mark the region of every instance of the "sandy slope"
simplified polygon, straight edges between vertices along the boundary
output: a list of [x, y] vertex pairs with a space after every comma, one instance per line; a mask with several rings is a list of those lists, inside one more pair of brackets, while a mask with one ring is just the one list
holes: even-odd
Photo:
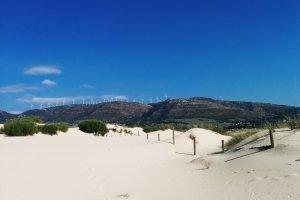
[[[255, 142], [242, 146], [240, 150], [223, 154], [213, 154], [220, 151], [220, 140], [228, 138], [203, 129], [193, 129], [185, 133], [176, 132], [176, 145], [171, 144], [172, 130], [150, 133], [148, 142], [140, 127], [131, 129], [133, 136], [120, 136], [110, 132], [110, 137], [95, 137], [81, 132], [73, 127], [67, 134], [61, 133], [57, 136], [47, 136], [43, 135], [24, 137], [0, 137], [0, 155], [1, 159], [0, 182], [0, 200], [18, 200], [22, 199], [35, 200], [70, 199], [74, 200], [129, 199], [143, 200], [166, 199], [178, 200], [187, 199], [284, 199], [300, 199], [300, 153], [300, 132], [283, 131], [275, 133], [277, 148], [263, 151], [249, 148], [268, 145], [268, 136]], [[192, 141], [187, 137], [191, 133], [195, 134], [197, 141], [197, 156], [192, 156]], [[156, 141], [158, 132], [161, 136], [161, 142]], [[204, 169], [209, 165], [210, 169]]]

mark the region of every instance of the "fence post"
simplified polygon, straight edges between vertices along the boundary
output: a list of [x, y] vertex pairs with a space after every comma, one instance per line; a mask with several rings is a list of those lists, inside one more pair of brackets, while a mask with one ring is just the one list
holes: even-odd
[[147, 141], [148, 139], [148, 133], [146, 133], [147, 137]]
[[194, 151], [194, 155], [196, 155], [196, 137], [194, 137], [193, 140]]
[[160, 133], [158, 133], [158, 141], [160, 141]]
[[274, 148], [275, 147], [273, 135], [273, 131], [270, 129], [269, 128], [269, 133], [271, 145], [271, 148]]
[[174, 127], [173, 130], [173, 145], [175, 145], [175, 136]]
[[139, 135], [139, 130], [138, 132], [138, 137]]
[[224, 140], [222, 140], [222, 153], [225, 153], [225, 149]]

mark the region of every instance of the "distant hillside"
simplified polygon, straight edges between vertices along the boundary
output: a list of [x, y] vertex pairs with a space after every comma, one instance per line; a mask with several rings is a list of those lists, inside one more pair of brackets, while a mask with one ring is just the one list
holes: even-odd
[[17, 117], [18, 115], [11, 114], [0, 110], [0, 123], [4, 123], [6, 121]]
[[194, 124], [212, 121], [232, 123], [249, 123], [256, 126], [267, 121], [274, 121], [282, 119], [288, 116], [298, 116], [300, 113], [300, 108], [288, 106], [263, 103], [242, 102], [236, 101], [223, 101], [206, 98], [192, 98], [188, 99], [179, 99], [167, 100], [163, 102], [152, 104], [152, 108], [143, 116], [142, 123], [146, 124], [159, 122], [164, 123], [172, 122]]
[[63, 106], [48, 108], [41, 110], [30, 110], [21, 114], [27, 116], [33, 115], [40, 116], [44, 121], [49, 122], [59, 122], [76, 123], [81, 120], [90, 119], [100, 119], [108, 123], [114, 123], [127, 124], [129, 125], [139, 123], [142, 116], [144, 114], [152, 107], [145, 104], [138, 103], [118, 102], [110, 102], [106, 103], [97, 104], [89, 105], [73, 105]]
[[[72, 105], [53, 107], [41, 110], [30, 110], [21, 114], [24, 116], [35, 115], [39, 116], [46, 122], [59, 122], [76, 123], [81, 120], [88, 119], [99, 119], [109, 123], [115, 123], [131, 125], [144, 125], [151, 124], [170, 123], [195, 125], [203, 123], [209, 123], [216, 122], [234, 125], [241, 124], [247, 126], [258, 126], [267, 121], [274, 121], [283, 119], [288, 116], [300, 116], [300, 108], [296, 107], [263, 103], [242, 102], [234, 101], [223, 101], [206, 98], [193, 98], [185, 99], [174, 99], [148, 105], [139, 103], [127, 102], [112, 102], [90, 105]], [[18, 116], [3, 112], [0, 112], [0, 124], [7, 120]]]

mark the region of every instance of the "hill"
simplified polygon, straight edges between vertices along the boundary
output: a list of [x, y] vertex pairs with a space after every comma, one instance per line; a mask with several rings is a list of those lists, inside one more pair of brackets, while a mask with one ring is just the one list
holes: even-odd
[[[207, 98], [189, 98], [187, 99], [181, 98], [179, 99], [169, 99], [162, 102], [147, 105], [145, 104], [130, 102], [111, 102], [89, 105], [70, 105], [54, 107], [43, 109], [30, 110], [22, 113], [22, 116], [28, 116], [33, 115], [40, 116], [46, 122], [64, 122], [73, 124], [81, 120], [90, 119], [99, 119], [109, 123], [116, 123], [130, 125], [143, 125], [168, 123], [186, 125], [196, 125], [208, 123], [223, 123], [227, 126], [242, 127], [256, 127], [267, 121], [274, 121], [281, 120], [288, 116], [300, 116], [300, 108], [289, 106], [264, 103], [260, 103], [233, 101], [224, 101]], [[0, 112], [0, 124], [7, 120], [19, 116], [3, 112]]]
[[230, 123], [236, 126], [236, 125], [241, 124], [242, 126], [249, 125], [257, 126], [267, 121], [274, 121], [281, 120], [289, 116], [298, 116], [300, 113], [300, 108], [289, 106], [264, 103], [243, 102], [237, 101], [226, 101], [216, 100], [209, 98], [195, 98], [185, 99], [177, 99], [167, 100], [159, 103], [153, 104], [151, 109], [143, 116], [142, 123], [146, 124], [153, 123], [177, 123], [196, 124], [210, 122]]
[[18, 115], [13, 115], [15, 114], [8, 113], [4, 111], [1, 111], [0, 109], [0, 123], [3, 123], [8, 120], [18, 117]]
[[76, 123], [81, 120], [90, 119], [100, 119], [108, 123], [115, 123], [126, 124], [131, 125], [139, 122], [143, 114], [147, 112], [151, 107], [151, 106], [144, 104], [139, 103], [117, 102], [109, 102], [105, 103], [88, 105], [72, 105], [53, 107], [40, 110], [40, 109], [25, 111], [22, 115], [28, 116], [33, 115], [40, 116], [44, 121], [49, 122], [57, 122]]

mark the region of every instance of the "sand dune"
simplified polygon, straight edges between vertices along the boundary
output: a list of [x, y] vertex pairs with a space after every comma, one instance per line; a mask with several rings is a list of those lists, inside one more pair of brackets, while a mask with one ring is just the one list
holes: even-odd
[[[148, 140], [141, 128], [130, 128], [133, 135], [122, 136], [111, 131], [108, 137], [97, 137], [83, 133], [76, 128], [72, 128], [66, 133], [60, 133], [56, 136], [43, 135], [23, 137], [0, 137], [0, 155], [1, 159], [0, 182], [0, 200], [38, 200], [69, 199], [76, 200], [127, 199], [146, 200], [160, 199], [164, 200], [201, 199], [226, 199], [230, 200], [251, 199], [275, 200], [288, 199], [300, 199], [299, 187], [300, 183], [300, 132], [284, 130], [278, 130], [274, 135], [277, 147], [273, 149], [255, 148], [269, 145], [269, 139], [265, 132], [260, 134], [261, 138], [248, 144], [241, 144], [236, 150], [223, 154], [215, 154], [221, 151], [221, 140], [229, 138], [204, 129], [192, 129], [185, 133], [175, 132], [176, 137], [175, 145], [172, 144], [172, 130], [161, 131], [150, 133]], [[193, 156], [192, 141], [188, 138], [189, 134], [195, 134], [197, 142], [197, 156]], [[160, 133], [161, 141], [156, 140]], [[115, 124], [108, 127], [116, 127]], [[126, 128], [117, 126], [117, 128]]]

